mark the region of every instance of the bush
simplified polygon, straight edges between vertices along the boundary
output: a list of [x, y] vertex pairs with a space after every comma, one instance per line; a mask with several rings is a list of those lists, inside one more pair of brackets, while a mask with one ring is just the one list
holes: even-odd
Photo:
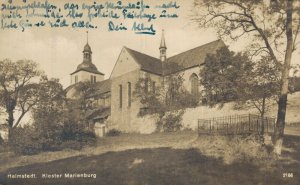
[[41, 141], [38, 136], [38, 134], [33, 126], [24, 126], [23, 128], [21, 127], [14, 128], [12, 131], [9, 145], [10, 145], [10, 147], [15, 153], [20, 154], [31, 155], [39, 153], [43, 149]]
[[47, 129], [40, 127], [27, 126], [14, 128], [12, 132], [11, 139], [10, 144], [9, 142], [10, 147], [15, 153], [20, 154], [27, 155], [31, 155], [39, 153], [43, 151], [52, 151], [61, 150], [67, 148], [78, 150], [82, 148], [86, 145], [92, 145], [96, 143], [96, 138], [95, 134], [91, 131], [85, 129], [85, 127], [74, 124], [67, 124], [69, 125], [59, 126], [47, 127]]
[[223, 159], [224, 163], [229, 164], [236, 162], [251, 162], [255, 161], [258, 162], [262, 162], [270, 159], [271, 156], [267, 148], [263, 146], [259, 139], [253, 135], [247, 136], [235, 136], [231, 137], [225, 136], [219, 136], [207, 136], [199, 137], [195, 143], [194, 142], [194, 147], [198, 148], [203, 154], [217, 158]]
[[185, 112], [181, 110], [179, 111], [175, 111], [169, 112], [161, 119], [156, 123], [157, 125], [157, 131], [169, 132], [173, 132], [178, 131], [182, 128], [182, 123], [181, 125], [182, 120], [182, 116], [184, 113]]
[[[63, 128], [62, 136], [62, 140], [63, 144], [62, 145], [68, 147], [66, 148], [70, 148], [74, 149], [77, 148], [79, 149], [83, 147], [85, 145], [92, 145], [96, 143], [96, 136], [94, 132], [86, 129], [86, 128], [84, 125], [75, 123], [66, 123]], [[77, 143], [77, 144], [75, 143], [76, 141]]]
[[121, 133], [122, 132], [116, 129], [112, 129], [110, 130], [106, 133], [106, 136], [112, 137], [115, 136], [119, 136]]
[[0, 145], [3, 145], [5, 142], [1, 135], [0, 136]]

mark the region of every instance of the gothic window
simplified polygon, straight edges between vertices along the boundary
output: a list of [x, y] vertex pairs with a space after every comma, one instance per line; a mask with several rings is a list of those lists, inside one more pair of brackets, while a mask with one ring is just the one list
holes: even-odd
[[119, 108], [122, 108], [122, 85], [119, 85]]
[[128, 107], [131, 107], [131, 94], [132, 96], [131, 89], [131, 84], [132, 83], [128, 82]]
[[194, 95], [198, 95], [199, 91], [199, 80], [198, 76], [194, 73], [190, 76], [191, 90], [191, 94]]

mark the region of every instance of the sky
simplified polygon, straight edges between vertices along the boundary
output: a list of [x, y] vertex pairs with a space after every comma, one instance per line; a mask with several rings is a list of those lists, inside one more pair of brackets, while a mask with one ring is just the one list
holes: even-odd
[[[86, 32], [88, 29], [89, 35], [88, 43], [91, 47], [93, 53], [92, 58], [93, 62], [97, 67], [100, 72], [104, 73], [106, 79], [109, 77], [120, 52], [124, 46], [155, 57], [159, 57], [159, 47], [161, 36], [161, 30], [165, 29], [165, 36], [167, 47], [167, 56], [171, 56], [218, 39], [216, 32], [212, 29], [203, 30], [198, 27], [196, 23], [191, 20], [193, 13], [193, 0], [176, 0], [176, 4], [181, 7], [177, 9], [168, 9], [168, 11], [178, 14], [179, 18], [161, 19], [154, 20], [150, 22], [137, 20], [146, 24], [153, 24], [156, 31], [155, 35], [136, 34], [131, 31], [108, 31], [108, 19], [100, 19], [94, 22], [100, 29], [72, 28], [35, 28], [27, 29], [23, 32], [18, 29], [0, 29], [0, 60], [8, 58], [14, 61], [21, 59], [29, 59], [38, 63], [40, 68], [50, 77], [59, 78], [61, 83], [66, 87], [70, 84], [70, 75], [83, 60], [83, 48], [87, 41], [87, 36]], [[243, 41], [236, 42], [225, 40], [225, 44], [234, 50], [239, 50], [249, 43], [246, 37]], [[143, 0], [151, 5], [155, 5], [171, 1], [153, 0]], [[63, 0], [49, 0], [49, 2], [53, 2], [63, 7], [69, 1]], [[123, 25], [132, 25], [133, 20], [120, 20], [113, 21], [116, 23], [123, 23]], [[76, 3], [80, 4], [83, 2], [90, 3], [95, 2], [88, 0], [80, 0]], [[299, 63], [299, 58], [298, 54], [294, 59], [293, 63]], [[106, 2], [103, 0], [97, 0], [97, 2]]]

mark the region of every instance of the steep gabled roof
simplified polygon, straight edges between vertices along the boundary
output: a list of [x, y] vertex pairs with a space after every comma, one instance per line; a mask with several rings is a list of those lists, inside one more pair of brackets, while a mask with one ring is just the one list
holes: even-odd
[[162, 74], [162, 64], [160, 60], [156, 58], [139, 52], [126, 47], [125, 47], [126, 49], [129, 53], [135, 60], [138, 64], [140, 64], [142, 70], [144, 70], [148, 72], [160, 75]]
[[126, 49], [135, 60], [138, 64], [140, 64], [142, 70], [144, 70], [148, 72], [160, 75], [167, 75], [178, 72], [182, 70], [201, 65], [205, 62], [205, 57], [206, 59], [207, 54], [212, 54], [222, 47], [226, 46], [222, 40], [217, 40], [212, 42], [211, 42], [176, 55], [173, 56], [169, 58], [164, 62], [161, 62], [160, 59], [156, 58], [140, 52], [125, 47]]
[[217, 40], [203, 45], [184, 52], [173, 56], [167, 59], [167, 60], [163, 71], [165, 76], [166, 75], [176, 72], [181, 71], [181, 70], [197, 66], [203, 64], [207, 55], [208, 54], [212, 54], [216, 52], [220, 48], [225, 46], [224, 42], [221, 40]]

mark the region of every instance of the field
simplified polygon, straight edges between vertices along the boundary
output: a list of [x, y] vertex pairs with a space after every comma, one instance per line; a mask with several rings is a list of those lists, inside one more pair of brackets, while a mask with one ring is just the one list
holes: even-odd
[[[288, 127], [287, 132], [293, 132], [293, 135], [286, 136], [284, 143], [284, 149], [282, 157], [278, 159], [256, 161], [247, 161], [239, 160], [226, 163], [222, 156], [210, 155], [206, 151], [206, 145], [212, 142], [203, 137], [198, 138], [197, 133], [192, 131], [186, 131], [175, 133], [159, 133], [147, 135], [131, 134], [125, 134], [115, 137], [108, 137], [99, 140], [97, 147], [92, 147], [86, 148], [81, 151], [67, 151], [42, 153], [34, 156], [15, 156], [12, 154], [2, 155], [0, 158], [0, 184], [17, 185], [22, 184], [26, 185], [69, 184], [106, 184], [115, 185], [123, 184], [136, 185], [165, 184], [171, 185], [182, 184], [205, 184], [214, 185], [223, 184], [232, 185], [249, 184], [269, 185], [298, 184], [300, 181], [300, 134], [295, 127]], [[96, 178], [64, 178], [65, 173], [88, 173], [96, 174]], [[37, 179], [7, 179], [7, 174], [36, 174]], [[49, 179], [40, 177], [44, 174], [62, 174], [62, 178], [55, 178]]]

